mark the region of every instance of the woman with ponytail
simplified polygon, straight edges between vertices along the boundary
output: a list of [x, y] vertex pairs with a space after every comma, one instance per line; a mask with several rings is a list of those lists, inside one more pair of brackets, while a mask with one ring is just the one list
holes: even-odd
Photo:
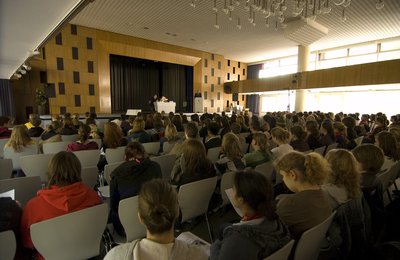
[[237, 171], [234, 176], [233, 189], [233, 197], [232, 204], [243, 213], [242, 219], [239, 223], [228, 226], [224, 229], [222, 239], [216, 241], [211, 245], [210, 254], [210, 259], [264, 259], [289, 242], [290, 236], [288, 228], [279, 218], [275, 213], [275, 209], [273, 199], [273, 191], [272, 186], [268, 179], [261, 174], [253, 170]]
[[316, 153], [305, 154], [297, 152], [292, 152], [285, 155], [277, 162], [276, 167], [277, 171], [283, 176], [283, 183], [295, 194], [281, 195], [277, 204], [277, 213], [288, 226], [293, 238], [298, 239], [303, 232], [319, 224], [329, 217], [332, 212], [332, 209], [328, 195], [320, 187], [324, 182], [330, 171], [329, 163], [320, 155]]
[[172, 259], [181, 260], [185, 259], [196, 260], [200, 260], [208, 258], [204, 251], [196, 246], [190, 245], [183, 241], [174, 239], [174, 224], [179, 215], [179, 208], [176, 190], [166, 182], [158, 179], [154, 179], [145, 183], [140, 189], [138, 207], [138, 213], [140, 222], [146, 226], [147, 231], [146, 238], [136, 240], [132, 242], [121, 245], [114, 248], [106, 255], [105, 260], [117, 259], [132, 260], [144, 259], [148, 260], [159, 259]]
[[99, 148], [97, 143], [89, 139], [91, 131], [91, 127], [85, 124], [82, 124], [79, 128], [78, 132], [79, 138], [79, 140], [75, 142], [70, 143], [67, 147], [67, 151], [71, 152], [85, 150], [98, 150]]

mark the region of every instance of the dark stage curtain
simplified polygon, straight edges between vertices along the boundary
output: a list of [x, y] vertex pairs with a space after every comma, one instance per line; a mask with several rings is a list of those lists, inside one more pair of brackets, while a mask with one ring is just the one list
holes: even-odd
[[[181, 65], [174, 64], [164, 63], [162, 67], [162, 94], [170, 100], [176, 102], [176, 111], [184, 111], [183, 106], [183, 102], [186, 102], [186, 76], [185, 66]], [[186, 111], [187, 103], [186, 103], [185, 109]]]
[[251, 112], [256, 116], [259, 116], [260, 97], [259, 95], [254, 94], [252, 95], [246, 95], [246, 107], [248, 107]]
[[128, 109], [135, 109], [150, 110], [151, 108], [148, 102], [155, 93], [159, 94], [159, 72], [158, 63], [151, 61], [147, 61], [112, 55], [110, 57], [110, 70], [111, 92], [111, 103], [112, 113], [124, 113]]
[[15, 116], [15, 107], [11, 84], [10, 80], [4, 79], [0, 79], [0, 115], [9, 116]]

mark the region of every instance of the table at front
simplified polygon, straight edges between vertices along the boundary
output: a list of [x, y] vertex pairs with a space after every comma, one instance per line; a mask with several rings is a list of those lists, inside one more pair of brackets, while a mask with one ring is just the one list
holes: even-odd
[[164, 111], [166, 113], [172, 112], [175, 113], [175, 111], [176, 103], [171, 101], [169, 102], [155, 102], [155, 108], [157, 112], [161, 112]]

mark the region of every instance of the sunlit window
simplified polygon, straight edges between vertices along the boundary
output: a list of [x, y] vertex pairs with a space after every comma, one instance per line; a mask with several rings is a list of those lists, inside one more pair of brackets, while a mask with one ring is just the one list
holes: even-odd
[[377, 45], [375, 44], [371, 44], [369, 45], [359, 46], [350, 48], [349, 52], [349, 56], [359, 55], [372, 53], [376, 53], [377, 51]]
[[378, 61], [383, 61], [387, 60], [400, 59], [400, 50], [396, 51], [394, 51], [382, 52], [378, 54]]
[[364, 64], [362, 63], [376, 62], [377, 60], [377, 53], [373, 53], [375, 54], [364, 55], [351, 57], [348, 57], [347, 61], [347, 65]]
[[347, 55], [347, 49], [348, 48], [344, 49], [333, 50], [325, 52], [323, 56], [324, 56], [324, 60], [327, 59], [331, 59], [335, 58], [346, 57]]
[[319, 62], [318, 65], [317, 69], [324, 69], [338, 67], [346, 66], [346, 58], [342, 58], [338, 59], [324, 60]]
[[400, 50], [400, 40], [395, 40], [397, 41], [393, 41], [383, 42], [381, 44], [381, 49], [380, 47], [381, 52], [386, 51], [396, 50]]

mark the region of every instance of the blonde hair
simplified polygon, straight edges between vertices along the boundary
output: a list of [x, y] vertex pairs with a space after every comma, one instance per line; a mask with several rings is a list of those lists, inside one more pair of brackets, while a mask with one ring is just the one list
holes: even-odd
[[166, 126], [165, 131], [165, 136], [169, 143], [170, 142], [175, 141], [177, 139], [178, 135], [178, 133], [175, 125], [171, 123], [170, 123]]
[[253, 140], [255, 140], [256, 144], [259, 146], [261, 151], [267, 151], [268, 147], [268, 143], [267, 136], [263, 133], [254, 133], [253, 136]]
[[143, 184], [140, 190], [138, 205], [138, 210], [141, 217], [148, 230], [152, 234], [162, 234], [172, 229], [174, 223], [178, 216], [178, 199], [176, 191], [173, 187], [163, 180], [157, 179], [153, 179]]
[[333, 149], [327, 153], [326, 158], [332, 167], [327, 179], [327, 182], [346, 189], [349, 198], [352, 199], [359, 197], [361, 193], [360, 190], [360, 183], [361, 173], [359, 165], [356, 159], [353, 154], [349, 151], [344, 149]]
[[20, 153], [18, 152], [22, 152], [23, 148], [27, 146], [35, 143], [29, 136], [27, 127], [24, 125], [16, 125], [15, 127], [14, 125], [9, 141], [4, 145], [7, 147], [12, 147], [14, 151], [15, 152]]
[[221, 147], [223, 153], [225, 153], [228, 158], [232, 160], [236, 158], [241, 158], [243, 155], [241, 150], [239, 138], [233, 133], [231, 132], [227, 132], [223, 137]]
[[145, 122], [142, 118], [138, 117], [134, 120], [133, 124], [132, 131], [135, 132], [143, 131], [145, 128]]
[[277, 171], [284, 170], [282, 171], [288, 172], [291, 170], [295, 170], [299, 175], [300, 182], [307, 182], [314, 185], [319, 185], [323, 184], [325, 180], [329, 173], [330, 169], [329, 163], [319, 154], [313, 152], [305, 155], [305, 154], [298, 152], [290, 152], [282, 157], [276, 164]]
[[112, 122], [106, 122], [104, 126], [104, 135], [103, 142], [107, 147], [108, 148], [115, 148], [120, 146], [121, 139], [123, 138], [122, 130], [120, 128], [116, 123]]
[[290, 133], [288, 131], [281, 127], [276, 127], [271, 130], [271, 135], [279, 141], [285, 143], [289, 143], [290, 139]]

